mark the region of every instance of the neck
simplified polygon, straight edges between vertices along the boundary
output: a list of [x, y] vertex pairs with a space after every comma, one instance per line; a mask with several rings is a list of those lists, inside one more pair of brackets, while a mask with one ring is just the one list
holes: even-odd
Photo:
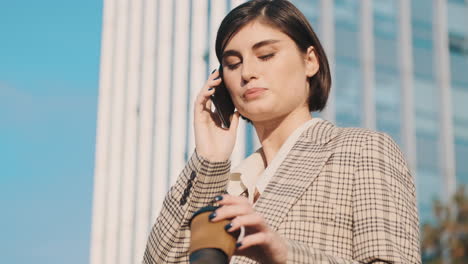
[[263, 156], [266, 165], [270, 164], [270, 163], [283, 144], [292, 133], [299, 127], [306, 122], [313, 118], [307, 108], [305, 111], [301, 110], [289, 113], [288, 115], [284, 116], [274, 119], [266, 121], [258, 121], [253, 124], [256, 130], [260, 143], [261, 143], [264, 157]]

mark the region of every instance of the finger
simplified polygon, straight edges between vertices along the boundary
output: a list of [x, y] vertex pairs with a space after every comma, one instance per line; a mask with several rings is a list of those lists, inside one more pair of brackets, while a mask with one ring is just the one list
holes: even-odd
[[231, 117], [231, 124], [229, 130], [233, 132], [237, 131], [238, 123], [239, 125], [240, 114], [237, 110]]
[[268, 244], [270, 244], [272, 239], [272, 236], [270, 232], [257, 232], [244, 237], [242, 241], [237, 244], [238, 245], [237, 250], [241, 251], [251, 247], [254, 246], [260, 246]]
[[215, 197], [214, 200], [216, 202], [220, 205], [230, 205], [243, 203], [248, 204], [250, 204], [247, 198], [242, 196], [235, 196], [227, 194], [223, 194], [225, 195], [220, 195]]
[[[205, 101], [204, 105], [204, 109], [211, 112], [212, 101], [210, 96], [208, 96]], [[215, 92], [213, 91], [212, 91], [213, 93]]]
[[215, 87], [221, 84], [222, 80], [222, 78], [218, 76], [219, 77], [217, 77], [213, 79], [209, 78], [206, 83], [206, 86], [209, 87]]
[[249, 227], [261, 232], [263, 231], [267, 231], [268, 227], [265, 220], [263, 216], [257, 213], [252, 214], [236, 216], [226, 227], [228, 227], [225, 231], [232, 232], [233, 232], [237, 230], [242, 226]]
[[208, 79], [205, 84], [201, 89], [198, 94], [197, 98], [199, 102], [200, 103], [204, 103], [205, 100], [202, 99], [208, 97], [215, 92], [211, 89], [221, 84], [222, 81], [221, 78], [217, 78], [220, 76], [219, 75], [218, 71], [214, 71], [208, 78]]
[[199, 112], [209, 109], [211, 109], [211, 103], [210, 96], [215, 92], [215, 88], [211, 89], [208, 88], [210, 87], [205, 86], [199, 93], [195, 101], [195, 110]]
[[211, 87], [215, 87], [221, 84], [222, 80], [222, 79], [217, 72], [213, 74], [215, 75], [211, 75], [208, 79], [205, 84], [205, 88], [202, 88], [202, 90], [207, 89]]
[[208, 78], [210, 81], [210, 79], [212, 80], [219, 76], [219, 71], [217, 68], [213, 70], [210, 74]]
[[206, 100], [215, 92], [215, 86], [210, 86], [207, 84], [202, 88], [198, 94], [197, 99], [204, 102]]
[[214, 213], [210, 215], [210, 220], [214, 222], [216, 222], [225, 219], [229, 219], [242, 215], [252, 214], [254, 211], [251, 205], [249, 204], [239, 204], [235, 205], [229, 205], [223, 206], [217, 209]]

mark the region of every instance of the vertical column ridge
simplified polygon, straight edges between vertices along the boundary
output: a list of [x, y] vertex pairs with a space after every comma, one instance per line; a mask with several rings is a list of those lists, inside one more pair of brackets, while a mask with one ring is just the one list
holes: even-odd
[[361, 8], [360, 6], [361, 14], [360, 32], [361, 46], [361, 54], [363, 81], [363, 115], [364, 119], [363, 126], [369, 129], [375, 130], [376, 126], [376, 115], [375, 92], [375, 76], [374, 53], [373, 24], [373, 12], [371, 0], [360, 0]]
[[446, 0], [433, 0], [434, 7], [433, 8], [434, 15], [433, 26], [434, 34], [433, 32], [435, 51], [435, 56], [434, 71], [436, 75], [437, 85], [439, 92], [439, 120], [441, 127], [439, 137], [439, 144], [440, 166], [445, 186], [444, 197], [449, 200], [455, 192], [456, 185], [455, 170], [454, 142], [453, 129], [451, 95], [451, 82], [449, 56], [449, 50], [447, 20], [447, 4]]
[[398, 6], [399, 16], [399, 31], [398, 35], [399, 49], [399, 63], [401, 83], [401, 120], [401, 129], [403, 148], [410, 169], [415, 176], [416, 174], [416, 141], [414, 105], [413, 70], [412, 36], [411, 13], [411, 2], [406, 0], [399, 0]]
[[156, 48], [157, 34], [157, 22], [158, 17], [157, 10], [157, 1], [150, 1], [144, 0], [143, 4], [144, 8], [143, 23], [142, 27], [144, 31], [142, 35], [142, 51], [141, 56], [142, 60], [140, 105], [138, 154], [139, 158], [137, 162], [138, 174], [137, 174], [136, 211], [135, 215], [134, 254], [133, 263], [137, 263], [141, 262], [149, 232], [153, 223], [152, 212], [151, 182], [152, 172], [152, 148], [154, 140], [153, 134], [155, 98], [155, 88], [157, 52]]
[[103, 262], [105, 243], [104, 245], [105, 231], [106, 196], [107, 191], [109, 151], [109, 140], [111, 132], [110, 126], [111, 122], [112, 92], [111, 80], [113, 75], [112, 72], [114, 45], [114, 29], [115, 9], [113, 0], [105, 0], [103, 4], [102, 35], [101, 48], [99, 94], [98, 105], [95, 162], [92, 219], [90, 253], [90, 264], [97, 264]]
[[335, 29], [334, 6], [334, 0], [321, 0], [320, 5], [320, 13], [323, 14], [319, 17], [322, 36], [322, 44], [327, 56], [330, 68], [330, 73], [332, 77], [332, 85], [326, 107], [323, 111], [323, 117], [327, 120], [334, 123], [336, 119], [335, 92], [335, 88], [332, 86], [335, 82], [335, 67], [336, 63], [335, 58]]

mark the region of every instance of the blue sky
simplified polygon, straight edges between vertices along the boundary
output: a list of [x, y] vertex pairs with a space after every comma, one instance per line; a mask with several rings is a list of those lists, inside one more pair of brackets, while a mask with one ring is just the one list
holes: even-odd
[[0, 249], [2, 263], [88, 263], [91, 219], [95, 137], [101, 29], [102, 1], [86, 0], [77, 1], [61, 0], [24, 1], [20, 0], [12, 1], [0, 0], [0, 213]]

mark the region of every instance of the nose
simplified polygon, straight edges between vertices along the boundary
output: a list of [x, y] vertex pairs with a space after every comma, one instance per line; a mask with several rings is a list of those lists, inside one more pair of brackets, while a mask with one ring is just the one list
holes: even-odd
[[258, 78], [258, 68], [256, 62], [251, 60], [247, 61], [248, 60], [244, 60], [241, 67], [242, 67], [241, 72], [241, 73], [243, 84], [245, 84], [254, 79]]

